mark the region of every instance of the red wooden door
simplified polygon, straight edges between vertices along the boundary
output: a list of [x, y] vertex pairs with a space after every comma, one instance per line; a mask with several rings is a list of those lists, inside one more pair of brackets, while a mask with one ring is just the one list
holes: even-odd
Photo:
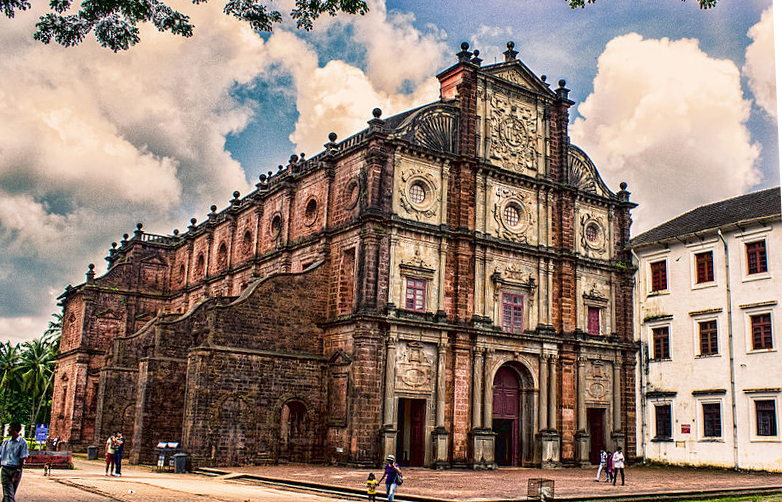
[[497, 373], [494, 380], [492, 417], [493, 429], [496, 434], [495, 441], [495, 459], [499, 465], [519, 465], [520, 389], [519, 380], [515, 371], [507, 367], [502, 367]]
[[595, 465], [599, 464], [600, 451], [606, 448], [605, 439], [605, 409], [593, 408], [587, 408], [587, 419], [589, 428], [590, 440], [590, 462]]
[[410, 449], [410, 466], [424, 466], [425, 443], [425, 400], [411, 400], [411, 406]]

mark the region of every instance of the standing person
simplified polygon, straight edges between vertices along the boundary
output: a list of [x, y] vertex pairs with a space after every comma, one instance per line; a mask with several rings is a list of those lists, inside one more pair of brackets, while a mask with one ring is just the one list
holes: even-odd
[[613, 480], [613, 484], [616, 485], [618, 470], [621, 474], [622, 480], [622, 485], [625, 485], [624, 464], [624, 456], [621, 447], [618, 447], [616, 452], [613, 455], [613, 463], [614, 471]]
[[606, 482], [612, 482], [614, 474], [613, 465], [613, 456], [612, 452], [608, 451], [606, 453], [607, 458], [606, 469]]
[[115, 466], [115, 439], [113, 435], [112, 435], [106, 440], [105, 451], [106, 468], [105, 475], [108, 476], [112, 476], [114, 475], [113, 471]]
[[[596, 476], [595, 482], [600, 482], [600, 477], [601, 471], [605, 469], [607, 465], [608, 454], [605, 450], [601, 449], [600, 454], [599, 461], [599, 465]], [[606, 470], [606, 481], [608, 481], [608, 474]]]
[[401, 479], [402, 474], [398, 464], [396, 464], [394, 455], [388, 455], [383, 476], [380, 478], [379, 482], [382, 482], [385, 478], [387, 497], [388, 502], [393, 502], [396, 489]]
[[125, 440], [121, 432], [116, 432], [114, 438], [115, 436], [115, 470], [116, 476], [121, 476], [121, 464]]
[[20, 422], [12, 422], [9, 429], [11, 437], [4, 440], [0, 448], [0, 463], [2, 466], [0, 478], [2, 483], [3, 498], [2, 502], [15, 502], [15, 494], [20, 483], [23, 467], [25, 460], [28, 456], [28, 448], [27, 441], [20, 434], [22, 428]]
[[367, 488], [368, 500], [371, 502], [375, 502], [376, 498], [376, 490], [378, 482], [375, 478], [374, 473], [370, 473], [367, 480]]

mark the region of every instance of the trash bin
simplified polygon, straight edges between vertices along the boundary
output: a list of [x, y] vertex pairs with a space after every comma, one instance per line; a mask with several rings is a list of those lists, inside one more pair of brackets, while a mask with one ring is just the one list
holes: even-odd
[[88, 456], [88, 460], [97, 460], [98, 456], [98, 447], [96, 446], [88, 446], [87, 450]]
[[174, 459], [175, 469], [175, 473], [185, 473], [189, 471], [188, 467], [189, 459], [189, 455], [185, 453], [177, 453], [173, 455]]

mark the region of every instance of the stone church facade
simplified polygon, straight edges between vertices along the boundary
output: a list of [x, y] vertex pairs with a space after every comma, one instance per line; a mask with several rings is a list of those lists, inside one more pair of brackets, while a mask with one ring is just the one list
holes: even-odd
[[440, 74], [441, 100], [384, 120], [376, 109], [367, 129], [339, 143], [332, 133], [323, 152], [311, 158], [293, 156], [288, 165], [261, 177], [256, 190], [242, 198], [238, 191], [224, 210], [213, 206], [207, 220], [166, 236], [145, 233], [142, 226], [110, 249], [108, 273], [98, 277], [91, 264], [85, 283], [62, 293], [64, 324], [55, 382], [51, 431], [75, 450], [102, 443], [111, 431], [125, 431], [131, 461], [151, 462], [158, 440], [179, 441], [198, 465], [232, 465], [257, 462], [330, 462], [355, 465], [378, 464], [389, 453], [407, 465], [467, 467], [587, 465], [603, 447], [624, 446], [630, 455], [635, 451], [635, 348], [632, 335], [632, 269], [626, 253], [633, 204], [624, 184], [616, 194], [606, 187], [588, 156], [568, 141], [569, 98], [563, 80], [555, 90], [524, 66], [510, 42], [503, 62], [487, 66], [464, 43], [456, 64]]

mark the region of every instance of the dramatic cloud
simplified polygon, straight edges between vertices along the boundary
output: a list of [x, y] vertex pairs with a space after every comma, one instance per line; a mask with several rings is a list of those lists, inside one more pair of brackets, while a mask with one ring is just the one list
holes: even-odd
[[578, 109], [580, 116], [571, 127], [572, 141], [588, 152], [612, 189], [617, 190], [619, 182], [627, 181], [634, 201], [641, 205], [634, 212], [634, 235], [696, 206], [743, 193], [761, 179], [756, 164], [760, 147], [752, 143], [746, 125], [750, 110], [750, 102], [742, 98], [739, 71], [732, 61], [713, 59], [700, 50], [696, 40], [644, 40], [640, 35], [633, 33], [610, 40], [599, 59], [593, 92]]
[[774, 53], [774, 27], [772, 10], [769, 6], [763, 13], [760, 21], [751, 28], [747, 34], [753, 41], [747, 48], [745, 65], [742, 69], [743, 73], [748, 77], [750, 89], [754, 95], [756, 103], [771, 117], [777, 119], [776, 75]]

